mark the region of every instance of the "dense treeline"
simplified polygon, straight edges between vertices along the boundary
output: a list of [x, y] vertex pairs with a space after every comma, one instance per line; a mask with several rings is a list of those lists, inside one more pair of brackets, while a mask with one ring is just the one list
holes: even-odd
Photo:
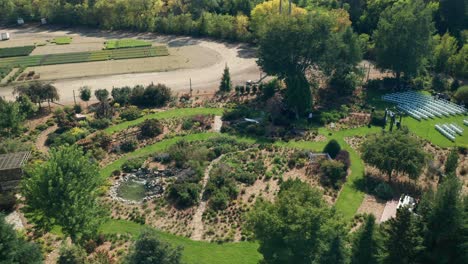
[[[328, 86], [349, 96], [362, 78], [353, 58], [361, 48], [363, 58], [374, 60], [379, 68], [393, 71], [398, 82], [402, 79], [417, 88], [432, 90], [454, 94], [459, 86], [458, 80], [468, 78], [468, 58], [467, 1], [459, 0], [417, 0], [413, 1], [391, 0], [293, 0], [290, 8], [288, 0], [274, 0], [270, 1], [256, 0], [190, 0], [184, 1], [162, 0], [42, 0], [33, 1], [23, 0], [2, 0], [0, 4], [2, 12], [0, 22], [14, 23], [19, 16], [28, 21], [37, 21], [44, 16], [51, 23], [66, 25], [82, 25], [107, 29], [120, 29], [192, 36], [205, 36], [232, 41], [255, 42], [262, 48], [270, 41], [277, 41], [267, 35], [279, 30], [295, 34], [293, 28], [301, 23], [308, 27], [307, 31], [297, 32], [299, 36], [306, 36], [313, 33], [316, 26], [328, 19], [324, 34], [337, 35], [343, 34], [344, 41], [334, 47], [328, 42], [316, 43], [316, 52], [307, 54], [308, 58], [296, 57], [297, 61], [311, 61], [305, 69], [282, 78], [289, 86], [306, 87], [306, 82], [311, 83], [310, 76], [304, 79], [304, 73], [317, 66], [322, 71], [327, 71]], [[310, 98], [305, 88], [289, 94], [289, 98]], [[304, 112], [313, 102], [301, 102], [295, 112]], [[337, 56], [329, 56], [327, 49], [341, 51]], [[278, 70], [271, 71], [262, 63], [262, 68], [269, 74], [278, 74]], [[327, 70], [317, 56], [321, 54], [327, 61]], [[287, 54], [286, 48], [295, 48], [293, 44], [281, 48]], [[344, 63], [328, 63], [334, 61], [344, 60]], [[273, 42], [275, 49], [280, 46]], [[435, 77], [432, 73], [439, 73]]]

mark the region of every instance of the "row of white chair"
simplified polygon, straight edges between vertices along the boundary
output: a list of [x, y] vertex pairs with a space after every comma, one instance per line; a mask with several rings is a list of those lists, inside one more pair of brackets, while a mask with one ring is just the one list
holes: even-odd
[[402, 92], [384, 95], [382, 97], [384, 100], [392, 102], [397, 103], [398, 107], [407, 113], [414, 118], [418, 120], [452, 115], [463, 114], [466, 112], [465, 108], [457, 105], [445, 100], [441, 99], [436, 99], [430, 96], [419, 93], [412, 91]]
[[438, 131], [447, 138], [452, 141], [455, 141], [455, 136], [448, 131], [442, 126], [438, 124], [436, 124], [435, 127], [437, 131]]

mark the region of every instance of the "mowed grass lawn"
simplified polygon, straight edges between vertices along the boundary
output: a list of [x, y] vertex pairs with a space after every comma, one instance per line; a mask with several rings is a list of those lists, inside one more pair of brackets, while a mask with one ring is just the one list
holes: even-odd
[[[247, 264], [257, 264], [262, 257], [261, 254], [257, 252], [258, 244], [256, 243], [248, 242], [226, 243], [220, 244], [201, 241], [194, 241], [187, 238], [170, 234], [156, 230], [161, 239], [175, 246], [183, 246], [183, 251], [182, 258], [184, 263], [191, 264]], [[121, 220], [110, 220], [101, 226], [100, 231], [105, 234], [123, 234], [127, 233], [131, 235], [134, 240], [137, 237], [141, 231], [145, 226], [133, 222]]]
[[[468, 116], [457, 115], [448, 117], [431, 119], [419, 121], [415, 119], [410, 117], [406, 117], [402, 120], [402, 124], [408, 127], [410, 131], [422, 138], [432, 142], [432, 143], [445, 148], [447, 147], [460, 146], [468, 147], [468, 126], [463, 125], [463, 120], [466, 119], [468, 120]], [[465, 129], [463, 135], [457, 135], [457, 136], [454, 142], [451, 141], [436, 130], [435, 127], [436, 124], [445, 124], [448, 123], [454, 123], [461, 127]]]
[[145, 115], [143, 117], [130, 121], [123, 122], [119, 124], [109, 127], [103, 131], [110, 134], [121, 131], [128, 128], [139, 124], [148, 119], [163, 119], [181, 117], [186, 117], [198, 115], [207, 115], [211, 114], [216, 115], [222, 115], [225, 109], [219, 108], [180, 108], [178, 109], [173, 109], [161, 112]]

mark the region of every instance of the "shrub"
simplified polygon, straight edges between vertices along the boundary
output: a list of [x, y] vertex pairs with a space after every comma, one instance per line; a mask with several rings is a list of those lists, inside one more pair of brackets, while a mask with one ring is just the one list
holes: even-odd
[[458, 152], [456, 148], [455, 148], [451, 150], [446, 160], [445, 167], [445, 172], [447, 175], [455, 173], [458, 165]]
[[128, 121], [134, 120], [142, 116], [141, 110], [134, 106], [130, 106], [130, 107], [124, 110], [120, 113], [120, 117]]
[[127, 172], [128, 173], [138, 169], [142, 167], [145, 161], [145, 159], [143, 158], [132, 158], [134, 159], [129, 159], [124, 162], [121, 167], [123, 172]]
[[345, 150], [340, 150], [338, 154], [336, 155], [335, 160], [339, 161], [343, 163], [345, 167], [344, 168], [346, 171], [350, 166], [351, 164], [349, 152]]
[[375, 126], [385, 127], [385, 112], [383, 111], [374, 111], [374, 113], [372, 113], [371, 124]]
[[135, 150], [137, 146], [137, 142], [136, 141], [131, 139], [132, 140], [127, 140], [123, 142], [120, 146], [120, 149], [125, 152], [130, 152]]
[[185, 119], [182, 124], [182, 129], [184, 130], [188, 130], [192, 129], [192, 128], [194, 124], [193, 120], [191, 119]]
[[343, 116], [341, 113], [335, 110], [331, 110], [333, 111], [325, 111], [320, 113], [320, 122], [323, 124], [328, 124], [330, 123], [339, 121]]
[[158, 85], [151, 84], [145, 88], [141, 86], [136, 86], [132, 91], [130, 100], [133, 104], [141, 106], [150, 107], [161, 107], [166, 105], [170, 101], [172, 94], [171, 90], [166, 86], [162, 84], [156, 84]]
[[374, 194], [379, 198], [383, 199], [384, 200], [388, 200], [392, 198], [393, 198], [393, 191], [391, 187], [391, 186], [384, 182], [381, 182], [376, 186], [374, 190]]
[[81, 105], [76, 104], [78, 105], [74, 105], [73, 109], [75, 113], [81, 113], [82, 112], [82, 108]]
[[320, 169], [322, 176], [322, 181], [327, 184], [331, 185], [333, 188], [337, 189], [345, 179], [346, 177], [346, 172], [344, 169], [344, 164], [339, 161], [331, 160], [324, 160], [320, 165]]
[[145, 137], [153, 137], [159, 135], [163, 132], [163, 127], [160, 122], [156, 119], [147, 119], [149, 120], [145, 120], [140, 126], [141, 135]]
[[467, 104], [468, 102], [468, 85], [464, 85], [464, 86], [459, 87], [456, 92], [454, 96], [457, 101], [461, 103]]
[[168, 198], [174, 202], [177, 206], [184, 207], [189, 207], [194, 205], [198, 203], [198, 199], [201, 191], [200, 184], [186, 182], [178, 183], [176, 182], [169, 187]]
[[112, 137], [109, 135], [101, 131], [100, 131], [96, 133], [93, 140], [95, 144], [104, 149], [107, 149], [110, 145], [112, 141]]
[[90, 127], [96, 129], [104, 129], [108, 127], [112, 124], [111, 120], [106, 118], [102, 118], [100, 119], [94, 119], [90, 121], [89, 122]]
[[129, 87], [124, 87], [120, 88], [113, 88], [111, 92], [111, 94], [115, 102], [123, 106], [127, 105], [130, 101], [130, 95], [132, 91], [133, 90]]
[[339, 152], [340, 152], [341, 148], [339, 144], [336, 140], [332, 139], [333, 140], [330, 140], [324, 148], [323, 151], [324, 153], [328, 153], [329, 154], [331, 158], [335, 159], [335, 158]]
[[218, 191], [214, 193], [210, 200], [210, 207], [215, 210], [221, 210], [226, 209], [228, 205], [229, 199], [228, 195], [224, 192], [220, 191]]

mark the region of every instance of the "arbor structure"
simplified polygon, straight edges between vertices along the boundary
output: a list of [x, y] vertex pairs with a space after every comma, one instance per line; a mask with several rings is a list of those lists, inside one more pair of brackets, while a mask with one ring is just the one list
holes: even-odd
[[76, 146], [63, 146], [56, 149], [51, 149], [49, 161], [28, 170], [29, 177], [23, 181], [22, 193], [25, 198], [26, 208], [36, 226], [42, 229], [49, 229], [54, 225], [60, 225], [63, 233], [70, 236], [73, 241], [80, 241], [91, 237], [96, 234], [102, 209], [98, 206], [97, 199], [97, 192], [102, 183], [102, 178], [99, 177], [99, 171], [98, 167], [89, 154], [84, 154], [82, 150]]
[[377, 28], [374, 32], [373, 36], [375, 43], [377, 65], [381, 68], [386, 69], [391, 69], [398, 80], [403, 73], [406, 77], [415, 76], [424, 66], [430, 55], [432, 47], [431, 42], [434, 29], [431, 11], [422, 0], [415, 0], [413, 1], [403, 1], [397, 2], [387, 8], [381, 14]]
[[377, 168], [387, 174], [389, 181], [391, 181], [394, 172], [403, 173], [407, 174], [412, 179], [417, 179], [426, 163], [426, 155], [421, 146], [421, 142], [417, 139], [409, 134], [399, 131], [395, 132], [391, 132], [374, 135], [371, 135], [363, 144], [361, 148], [363, 161]]
[[281, 189], [274, 203], [263, 201], [258, 202], [248, 216], [248, 224], [260, 244], [259, 251], [263, 255], [265, 263], [301, 263], [305, 264], [317, 263], [330, 257], [330, 249], [334, 248], [336, 252], [344, 252], [342, 240], [343, 241], [346, 231], [340, 216], [323, 201], [321, 192], [298, 180], [288, 180], [282, 184]]
[[181, 256], [182, 248], [180, 247], [174, 248], [168, 244], [160, 240], [160, 239], [154, 230], [148, 229], [144, 229], [136, 241], [129, 254], [127, 258], [126, 263], [131, 264], [152, 264], [156, 263], [161, 264], [182, 264]]

